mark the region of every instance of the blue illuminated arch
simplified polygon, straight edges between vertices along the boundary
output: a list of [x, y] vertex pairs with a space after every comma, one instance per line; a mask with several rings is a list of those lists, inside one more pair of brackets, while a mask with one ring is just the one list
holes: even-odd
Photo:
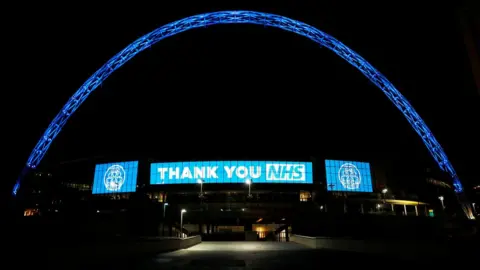
[[[420, 137], [441, 169], [449, 173], [453, 180], [456, 192], [462, 192], [463, 188], [453, 167], [442, 148], [422, 119], [401, 93], [378, 71], [355, 52], [333, 37], [305, 23], [278, 15], [251, 11], [221, 11], [191, 16], [165, 25], [141, 37], [114, 56], [98, 70], [77, 90], [50, 124], [29, 157], [24, 172], [34, 169], [42, 159], [52, 142], [59, 133], [70, 117], [95, 89], [111, 74], [136, 55], [151, 46], [163, 39], [188, 30], [218, 24], [254, 24], [275, 27], [304, 36], [331, 50], [358, 69], [372, 82], [381, 89], [390, 101], [403, 113], [407, 120]], [[22, 173], [14, 187], [13, 194], [17, 193], [23, 173]]]

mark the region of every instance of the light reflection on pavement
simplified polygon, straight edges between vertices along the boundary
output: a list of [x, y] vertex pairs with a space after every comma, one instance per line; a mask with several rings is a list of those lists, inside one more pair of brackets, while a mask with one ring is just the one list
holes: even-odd
[[393, 261], [389, 258], [356, 253], [351, 253], [321, 250], [314, 250], [295, 243], [287, 242], [205, 242], [187, 249], [161, 254], [160, 254], [149, 260], [137, 265], [138, 269], [248, 269], [289, 269], [293, 270], [318, 269], [322, 265], [336, 265], [336, 267], [341, 269], [371, 266], [373, 261], [376, 263], [388, 261], [390, 264], [394, 261], [397, 266], [403, 262], [396, 260]]

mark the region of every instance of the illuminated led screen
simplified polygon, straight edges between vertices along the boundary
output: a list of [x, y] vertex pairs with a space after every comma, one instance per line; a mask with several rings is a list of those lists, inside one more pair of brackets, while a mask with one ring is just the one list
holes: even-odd
[[312, 184], [312, 162], [293, 162], [271, 161], [205, 161], [203, 162], [186, 162], [164, 163], [151, 163], [151, 171], [150, 184], [195, 184], [199, 179], [206, 183], [245, 183], [248, 178], [254, 183], [277, 183]]
[[345, 161], [335, 160], [326, 160], [325, 163], [326, 172], [327, 190], [330, 191], [361, 192], [373, 192], [371, 173], [370, 170], [370, 164], [366, 162]]
[[120, 193], [131, 192], [136, 192], [138, 165], [138, 161], [130, 161], [128, 162], [124, 162], [101, 164], [97, 164], [95, 168], [94, 181], [92, 190], [92, 194]]

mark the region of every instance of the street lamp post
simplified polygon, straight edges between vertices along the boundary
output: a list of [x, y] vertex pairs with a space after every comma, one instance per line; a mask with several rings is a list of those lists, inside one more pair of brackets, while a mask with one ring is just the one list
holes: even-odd
[[[383, 204], [385, 208], [386, 205], [386, 194], [388, 191], [388, 189], [387, 188], [383, 188], [381, 191], [383, 199]], [[392, 205], [393, 207], [393, 204]]]
[[444, 196], [440, 196], [437, 198], [441, 201], [442, 209], [445, 209], [444, 200]]
[[182, 209], [181, 212], [180, 228], [181, 234], [181, 238], [183, 238], [183, 214], [187, 212], [185, 209]]
[[164, 226], [165, 222], [166, 210], [166, 206], [168, 206], [168, 204], [166, 201], [163, 205], [163, 213], [162, 228], [162, 236], [164, 236]]
[[200, 193], [199, 197], [202, 198], [203, 196], [203, 180], [201, 179], [197, 179], [197, 183], [200, 184]]
[[385, 187], [383, 190], [382, 188], [381, 194], [382, 192], [383, 199], [383, 203], [386, 204], [386, 194], [388, 191], [387, 187], [386, 189]]
[[251, 198], [252, 198], [251, 192], [251, 188], [252, 180], [250, 179], [246, 179], [245, 183], [248, 185], [248, 196], [246, 197]]
[[163, 218], [165, 219], [166, 206], [170, 205], [166, 202], [163, 204]]

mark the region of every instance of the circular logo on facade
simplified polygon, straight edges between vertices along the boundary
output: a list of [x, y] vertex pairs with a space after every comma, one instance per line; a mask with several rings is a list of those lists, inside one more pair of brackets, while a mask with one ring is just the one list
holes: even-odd
[[344, 163], [340, 168], [338, 172], [338, 178], [342, 185], [345, 189], [354, 190], [359, 188], [361, 181], [361, 176], [360, 172], [356, 166], [350, 163]]
[[123, 167], [119, 165], [111, 165], [106, 171], [104, 177], [104, 184], [106, 189], [110, 191], [116, 191], [120, 190], [125, 181], [126, 177], [125, 171]]

